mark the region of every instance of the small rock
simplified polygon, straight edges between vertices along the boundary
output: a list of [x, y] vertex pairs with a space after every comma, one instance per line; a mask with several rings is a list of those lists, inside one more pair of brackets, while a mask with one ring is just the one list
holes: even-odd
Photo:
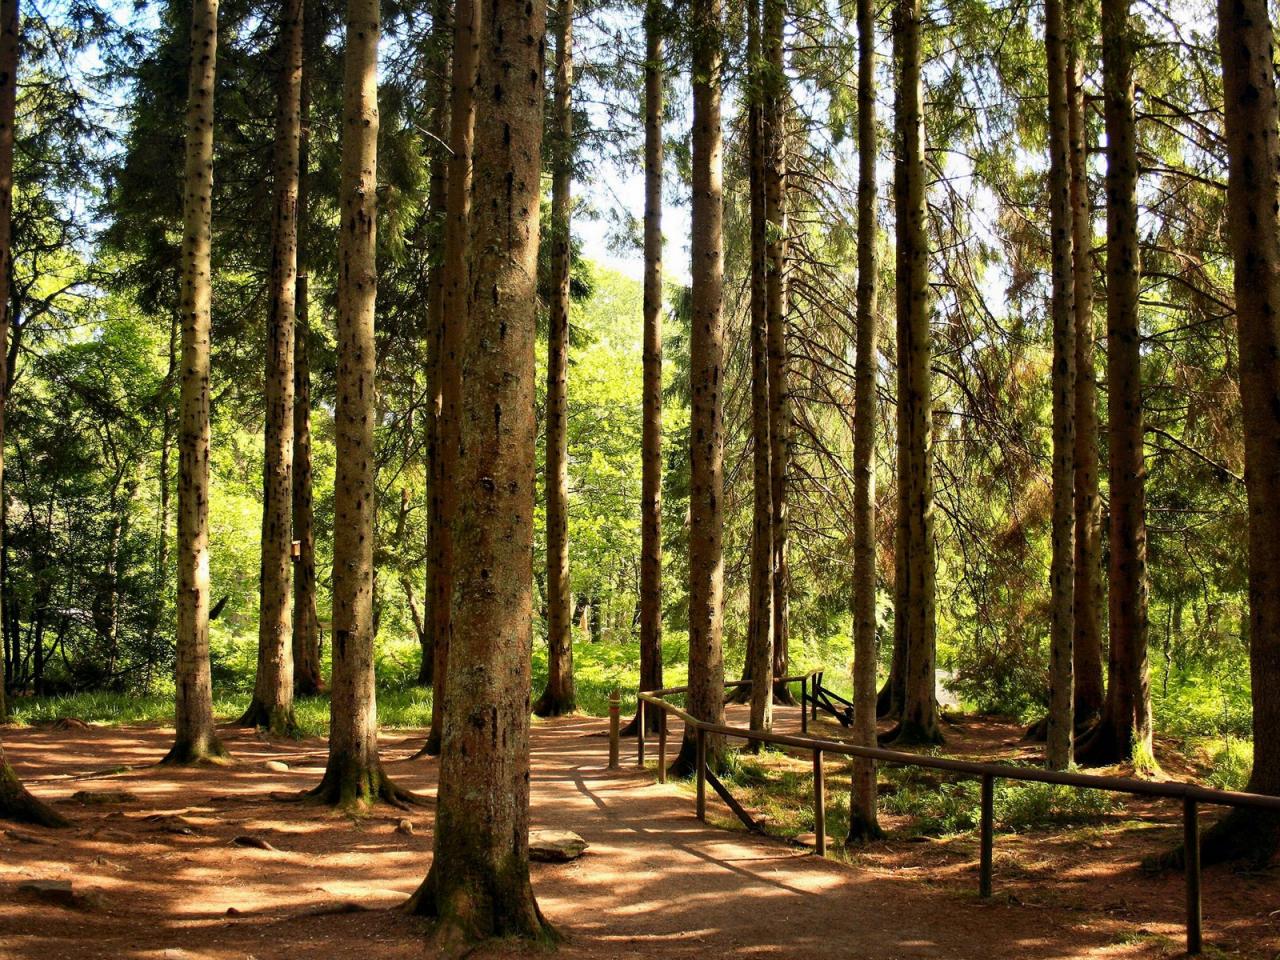
[[409, 819], [399, 819], [395, 832], [409, 836], [413, 836], [415, 831], [413, 822]]
[[234, 837], [232, 843], [238, 846], [258, 849], [273, 852], [278, 850], [271, 843], [264, 839], [259, 837], [248, 835]]
[[225, 916], [230, 917], [238, 917], [242, 916], [242, 912], [237, 908], [233, 907], [229, 907], [225, 912]]
[[798, 835], [794, 838], [795, 842], [803, 846], [812, 847], [816, 847], [817, 843], [816, 833], [811, 832]]
[[264, 767], [268, 770], [276, 772], [287, 772], [291, 769], [288, 764], [282, 761], [276, 760], [269, 760], [264, 763]]
[[119, 872], [124, 872], [129, 869], [122, 865], [116, 863], [102, 856], [97, 856], [90, 861], [91, 865], [110, 869]]
[[106, 791], [78, 791], [72, 795], [71, 800], [87, 806], [94, 805], [121, 804], [138, 802], [139, 798], [135, 795], [125, 790], [108, 790]]
[[571, 861], [580, 857], [588, 846], [587, 842], [577, 834], [570, 831], [542, 830], [535, 830], [530, 833], [530, 858], [535, 861], [543, 862], [562, 863]]

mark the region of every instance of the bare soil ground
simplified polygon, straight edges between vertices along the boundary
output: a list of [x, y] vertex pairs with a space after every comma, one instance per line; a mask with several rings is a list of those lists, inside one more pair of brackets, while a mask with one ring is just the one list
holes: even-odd
[[[545, 914], [566, 938], [557, 954], [567, 958], [729, 957], [826, 958], [1000, 958], [1169, 957], [1181, 955], [1183, 891], [1181, 874], [1150, 876], [1139, 870], [1140, 858], [1177, 840], [1176, 810], [1134, 803], [1126, 815], [1091, 830], [1002, 836], [997, 840], [995, 899], [976, 899], [976, 846], [971, 838], [874, 844], [845, 863], [818, 859], [799, 847], [697, 822], [687, 785], [657, 785], [624, 743], [623, 770], [608, 771], [604, 721], [566, 717], [533, 728], [533, 826], [576, 830], [591, 844], [584, 858], [567, 865], [533, 865], [534, 887]], [[322, 740], [268, 742], [247, 731], [225, 731], [237, 764], [217, 769], [178, 770], [153, 766], [168, 747], [169, 730], [137, 728], [9, 730], [4, 747], [29, 786], [75, 820], [69, 831], [0, 827], [0, 958], [190, 958], [194, 960], [429, 956], [426, 925], [395, 910], [423, 878], [431, 857], [433, 813], [380, 808], [359, 821], [316, 807], [274, 801], [269, 794], [312, 787], [322, 772], [326, 749]], [[1205, 874], [1205, 925], [1211, 957], [1280, 957], [1280, 872], [1242, 874], [1217, 866]], [[386, 767], [405, 786], [434, 797], [436, 761], [408, 760], [422, 736], [399, 732], [382, 741]], [[990, 721], [971, 721], [948, 750], [976, 755], [1018, 755], [1017, 729]], [[17, 891], [30, 880], [70, 880], [87, 901], [75, 907], [56, 906]], [[501, 943], [479, 952], [484, 957], [546, 956], [546, 950]], [[128, 791], [104, 804], [72, 799], [77, 792]], [[778, 726], [797, 730], [798, 713], [783, 708]], [[236, 844], [243, 836], [266, 841], [274, 850]], [[833, 770], [827, 792], [845, 788]], [[396, 830], [406, 817], [414, 823], [412, 835]], [[286, 772], [266, 768], [273, 759], [290, 765]]]

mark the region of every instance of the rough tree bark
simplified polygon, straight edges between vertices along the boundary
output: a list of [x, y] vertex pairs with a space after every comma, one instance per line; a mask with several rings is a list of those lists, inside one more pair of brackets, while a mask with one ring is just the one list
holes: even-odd
[[455, 484], [461, 447], [462, 351], [468, 323], [469, 264], [467, 259], [472, 187], [472, 164], [481, 8], [475, 0], [455, 0], [451, 87], [449, 160], [447, 181], [442, 304], [441, 348], [439, 357], [440, 403], [438, 453], [434, 474], [433, 581], [428, 584], [433, 623], [435, 661], [431, 728], [423, 752], [432, 756], [440, 753], [443, 733], [454, 586], [454, 528], [458, 500]]
[[427, 54], [430, 138], [427, 149], [430, 165], [428, 196], [428, 264], [424, 338], [427, 344], [427, 384], [428, 406], [426, 419], [425, 460], [427, 465], [425, 497], [428, 507], [428, 529], [424, 577], [425, 589], [421, 628], [419, 632], [421, 655], [417, 684], [423, 687], [435, 687], [435, 618], [433, 609], [440, 531], [448, 519], [442, 513], [437, 488], [440, 481], [440, 423], [442, 400], [441, 374], [444, 327], [444, 273], [443, 254], [447, 196], [448, 164], [450, 57], [453, 31], [450, 0], [436, 0], [432, 5], [432, 27]]
[[[786, 196], [786, 126], [788, 86], [784, 63], [784, 0], [763, 0], [762, 45], [762, 134], [766, 232], [766, 308], [767, 312], [770, 469], [772, 511], [773, 591], [773, 674], [776, 679], [786, 675], [789, 667], [789, 591], [787, 486], [792, 444], [792, 432], [786, 333], [787, 297], [786, 281], [787, 231]], [[782, 703], [795, 702], [787, 685], [775, 680], [774, 697]]]
[[[662, 282], [663, 90], [663, 42], [664, 8], [661, 0], [648, 0], [645, 11], [646, 57], [644, 72], [645, 94], [645, 183], [643, 308], [642, 467], [640, 589], [640, 685], [645, 691], [663, 687], [662, 636], [662, 543], [661, 539], [662, 431]], [[665, 718], [658, 711], [646, 712], [646, 726], [656, 733]], [[637, 718], [633, 718], [626, 731], [634, 734]]]
[[922, 8], [920, 0], [898, 0], [894, 11], [899, 83], [896, 139], [895, 182], [898, 273], [897, 299], [900, 429], [902, 433], [899, 468], [900, 551], [906, 548], [897, 568], [900, 575], [898, 619], [902, 621], [906, 655], [904, 699], [900, 722], [887, 738], [898, 744], [942, 742], [936, 706], [936, 565], [933, 512], [931, 354], [926, 176], [924, 148], [921, 32]]
[[1104, 119], [1106, 131], [1108, 388], [1110, 507], [1109, 617], [1111, 636], [1108, 691], [1099, 723], [1078, 743], [1077, 761], [1090, 764], [1108, 764], [1131, 758], [1139, 769], [1154, 768], [1147, 646], [1148, 616], [1148, 583], [1146, 558], [1145, 479], [1141, 385], [1141, 340], [1138, 309], [1140, 269], [1137, 191], [1138, 174], [1133, 65], [1134, 35], [1129, 22], [1129, 0], [1102, 0]]
[[[13, 171], [20, 33], [19, 0], [0, 0], [0, 515], [4, 514], [3, 501], [5, 488], [3, 484], [5, 427], [9, 389], [7, 359], [9, 351], [12, 257]], [[0, 724], [9, 720], [6, 684], [10, 674], [10, 650], [6, 642], [4, 663], [0, 665]], [[0, 522], [0, 553], [3, 553], [4, 524]], [[9, 770], [7, 764], [0, 760], [0, 775]], [[0, 623], [5, 612], [0, 605]]]
[[1082, 4], [1074, 0], [1067, 0], [1068, 22], [1071, 41], [1068, 50], [1069, 120], [1073, 246], [1073, 301], [1075, 310], [1076, 358], [1074, 481], [1075, 545], [1073, 604], [1074, 723], [1077, 731], [1095, 720], [1102, 707], [1104, 692], [1101, 654], [1105, 590], [1102, 576], [1101, 501], [1099, 494], [1099, 461], [1096, 371], [1094, 357], [1094, 275], [1091, 253], [1093, 234], [1089, 191], [1084, 91]]
[[[1247, 790], [1280, 796], [1280, 515], [1275, 508], [1280, 501], [1280, 168], [1280, 139], [1277, 135], [1277, 100], [1273, 62], [1274, 35], [1265, 0], [1218, 0], [1219, 41], [1223, 66], [1228, 172], [1228, 221], [1233, 258], [1245, 448], [1245, 474], [1249, 513], [1250, 656], [1252, 685], [1254, 760]], [[1258, 811], [1235, 810], [1205, 836], [1204, 853], [1212, 861], [1245, 855], [1265, 863], [1280, 845], [1280, 817]]]
[[529, 877], [528, 845], [530, 686], [535, 433], [533, 395], [543, 91], [544, 4], [539, 0], [491, 0], [482, 29], [479, 81], [476, 85], [475, 166], [471, 244], [474, 266], [464, 358], [467, 389], [462, 405], [462, 447], [456, 476], [459, 505], [455, 562], [456, 591], [433, 863], [408, 909], [437, 919], [435, 942], [451, 953], [473, 940], [510, 936], [543, 939], [553, 935], [536, 905]]
[[[692, 0], [689, 10], [691, 36], [693, 104], [691, 245], [692, 319], [690, 346], [691, 408], [690, 432], [689, 647], [688, 711], [700, 720], [722, 724], [724, 715], [722, 510], [723, 496], [722, 378], [723, 370], [723, 198], [721, 107], [722, 25], [720, 0]], [[686, 775], [696, 767], [696, 738], [688, 728], [671, 772], [675, 775]], [[723, 765], [726, 747], [723, 737], [706, 737], [706, 763], [713, 769]]]
[[[873, 0], [858, 0], [856, 13], [859, 51], [857, 91], [859, 176], [857, 201], [858, 273], [856, 295], [856, 327], [854, 385], [854, 475], [852, 616], [854, 636], [853, 695], [854, 707], [854, 743], [867, 747], [877, 746], [876, 709], [877, 694], [875, 484], [876, 454], [876, 364], [879, 336], [877, 306], [878, 243], [876, 166], [878, 147], [875, 108], [875, 28]], [[876, 762], [853, 758], [848, 839], [850, 843], [875, 838], [883, 834], [878, 822]]]
[[751, 365], [751, 419], [753, 462], [753, 503], [750, 558], [748, 629], [743, 679], [754, 681], [730, 696], [750, 701], [750, 729], [763, 730], [772, 728], [773, 671], [773, 523], [769, 394], [765, 169], [763, 133], [763, 60], [761, 50], [761, 0], [753, 0], [749, 6], [748, 39], [748, 101], [747, 106], [751, 241], [750, 319]]
[[[57, 811], [34, 796], [25, 788], [9, 763], [3, 749], [0, 744], [0, 819], [54, 828], [70, 826], [70, 822]], [[0, 89], [0, 154], [4, 151], [3, 103], [4, 91]], [[7, 11], [0, 11], [0, 19], [7, 25], [8, 21], [4, 19]], [[3, 42], [0, 39], [0, 60], [4, 57]], [[0, 76], [0, 87], [7, 82], [5, 76]], [[16, 6], [16, 0], [6, 0], [8, 5]], [[5, 203], [0, 197], [0, 207]], [[0, 30], [8, 28], [0, 25]], [[4, 65], [0, 62], [0, 72]], [[2, 172], [0, 179], [4, 179]]]
[[165, 763], [202, 763], [224, 758], [226, 753], [215, 731], [208, 640], [210, 590], [208, 533], [210, 410], [211, 205], [213, 178], [213, 130], [218, 0], [195, 0], [192, 7], [181, 257], [180, 313], [182, 317], [177, 566], [178, 570], [176, 658], [176, 737]]
[[568, 363], [571, 248], [571, 188], [573, 152], [572, 108], [573, 64], [573, 0], [561, 0], [556, 16], [553, 128], [550, 156], [552, 164], [551, 237], [551, 301], [549, 305], [546, 418], [546, 616], [548, 655], [548, 676], [545, 688], [533, 711], [541, 717], [569, 714], [576, 708], [573, 668], [572, 619], [568, 539], [567, 383]]
[[1064, 770], [1071, 765], [1074, 739], [1073, 602], [1074, 572], [1074, 521], [1075, 367], [1076, 355], [1073, 240], [1069, 109], [1068, 42], [1062, 0], [1045, 0], [1046, 75], [1048, 88], [1049, 169], [1052, 353], [1052, 536], [1050, 582], [1050, 666], [1046, 761], [1050, 769]]
[[304, 9], [302, 0], [283, 0], [280, 28], [280, 66], [274, 152], [274, 200], [264, 393], [266, 402], [260, 584], [260, 615], [257, 671], [252, 701], [240, 721], [241, 725], [265, 728], [276, 734], [291, 734], [297, 729], [293, 711], [294, 676], [291, 610], [292, 518], [295, 380], [294, 370], [297, 278], [297, 225], [301, 124], [301, 87]]
[[321, 783], [311, 792], [312, 798], [345, 808], [361, 808], [380, 799], [399, 804], [413, 798], [388, 779], [379, 759], [373, 651], [373, 548], [375, 493], [374, 475], [376, 243], [376, 151], [379, 121], [377, 98], [377, 49], [380, 31], [379, 0], [348, 0], [344, 68], [340, 183], [341, 226], [338, 245], [336, 453], [332, 637], [331, 715], [328, 763]]
[[299, 546], [294, 572], [293, 652], [295, 692], [299, 695], [315, 695], [324, 688], [320, 650], [320, 632], [316, 598], [316, 583], [311, 426], [311, 380], [309, 358], [309, 202], [310, 84], [320, 31], [313, 17], [304, 16], [304, 47], [300, 101], [299, 175], [297, 210], [297, 277], [295, 299], [294, 377], [295, 381], [292, 496], [292, 518], [294, 537]]
[[[901, 400], [906, 394], [907, 369], [903, 361], [903, 325], [907, 299], [901, 288], [907, 274], [904, 258], [906, 250], [898, 240], [898, 231], [895, 226], [895, 309], [896, 385], [898, 400], [895, 406], [895, 489], [893, 601], [894, 607], [893, 643], [889, 676], [877, 696], [877, 714], [879, 718], [900, 721], [906, 697], [907, 655], [907, 533], [906, 518], [908, 512], [906, 498], [908, 490], [904, 471], [908, 456], [907, 405]], [[895, 210], [905, 209], [905, 178], [898, 175], [900, 120], [903, 108], [903, 87], [900, 68], [903, 60], [903, 38], [895, 11], [891, 26], [895, 124], [894, 131], [895, 171], [893, 182], [893, 201]]]

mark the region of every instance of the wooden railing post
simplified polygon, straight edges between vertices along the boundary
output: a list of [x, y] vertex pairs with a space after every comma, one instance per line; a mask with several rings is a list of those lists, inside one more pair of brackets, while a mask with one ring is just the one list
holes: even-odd
[[609, 769], [617, 769], [621, 766], [619, 762], [620, 742], [620, 691], [615, 688], [610, 695], [609, 706], [610, 737], [609, 746]]
[[813, 750], [814, 798], [815, 846], [817, 856], [825, 856], [827, 848], [826, 835], [825, 796], [825, 790], [823, 764], [823, 754], [821, 750]]
[[640, 698], [638, 702], [637, 727], [637, 766], [643, 768], [645, 764], [645, 727], [646, 701]]
[[1186, 943], [1188, 956], [1196, 956], [1202, 954], [1201, 851], [1197, 801], [1188, 795], [1184, 800], [1184, 835], [1186, 898]]
[[802, 733], [808, 733], [808, 676], [801, 677], [801, 697], [800, 701], [801, 711], [801, 725]]
[[992, 877], [994, 826], [994, 777], [987, 775], [982, 777], [981, 786], [980, 862], [980, 897], [989, 898], [992, 894]]
[[658, 751], [658, 764], [657, 777], [659, 783], [666, 783], [667, 731], [667, 717], [665, 711], [659, 712]]
[[702, 726], [698, 726], [696, 730], [696, 815], [699, 820], [706, 821], [706, 732]]
[[818, 716], [818, 695], [822, 687], [823, 672], [819, 672], [815, 674], [811, 694], [811, 719], [816, 720]]

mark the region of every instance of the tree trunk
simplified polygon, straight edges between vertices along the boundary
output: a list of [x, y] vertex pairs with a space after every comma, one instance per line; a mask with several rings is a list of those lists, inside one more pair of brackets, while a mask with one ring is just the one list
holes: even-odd
[[[783, 0], [763, 0], [762, 132], [766, 249], [766, 312], [767, 316], [770, 468], [772, 514], [773, 674], [776, 679], [786, 675], [789, 667], [789, 591], [787, 486], [792, 444], [792, 428], [788, 376], [786, 258], [787, 254], [786, 175], [786, 122], [788, 89], [784, 63]], [[787, 685], [775, 680], [774, 697], [785, 704], [795, 702]]]
[[1074, 728], [1073, 615], [1074, 561], [1074, 519], [1075, 369], [1076, 353], [1070, 132], [1066, 27], [1064, 21], [1063, 0], [1045, 0], [1045, 37], [1049, 114], [1049, 191], [1051, 264], [1052, 376], [1052, 536], [1050, 582], [1050, 670], [1046, 760], [1051, 769], [1066, 770], [1072, 762]]
[[1074, 723], [1077, 730], [1094, 721], [1101, 710], [1104, 694], [1101, 654], [1105, 590], [1102, 572], [1101, 515], [1096, 374], [1094, 356], [1095, 323], [1093, 307], [1094, 275], [1091, 253], [1093, 235], [1092, 214], [1088, 189], [1088, 159], [1084, 96], [1082, 5], [1076, 0], [1071, 0], [1068, 7], [1071, 42], [1068, 52], [1069, 112], [1073, 246], [1073, 297], [1076, 327], [1075, 355], [1076, 359], [1074, 481], [1075, 544], [1073, 607]]
[[[748, 44], [748, 136], [750, 183], [751, 251], [751, 284], [750, 289], [753, 500], [748, 631], [744, 679], [754, 681], [739, 694], [750, 698], [750, 729], [765, 730], [772, 728], [774, 599], [773, 556], [773, 514], [770, 429], [767, 250], [766, 221], [765, 152], [763, 124], [764, 64], [761, 47], [761, 1], [752, 0], [749, 11]], [[759, 743], [750, 746], [758, 751]]]
[[453, 619], [434, 856], [429, 873], [408, 907], [437, 920], [436, 943], [451, 950], [468, 941], [511, 936], [544, 939], [552, 935], [534, 900], [528, 865], [530, 662], [532, 643], [532, 557], [535, 467], [534, 358], [543, 94], [543, 45], [545, 6], [540, 0], [495, 0], [487, 7], [494, 21], [483, 23], [479, 81], [475, 87], [475, 174], [471, 236], [474, 276], [464, 357], [468, 388], [462, 402], [463, 442], [456, 475], [459, 508], [455, 565], [457, 599]]
[[[853, 601], [854, 661], [853, 671], [854, 743], [867, 747], [877, 746], [877, 697], [875, 485], [876, 455], [876, 366], [879, 338], [877, 306], [878, 242], [876, 165], [878, 149], [875, 107], [875, 27], [872, 0], [857, 0], [857, 23], [859, 55], [857, 96], [859, 177], [857, 203], [858, 273], [856, 296], [856, 331], [854, 385], [854, 410]], [[848, 841], [853, 842], [879, 837], [882, 833], [878, 821], [876, 764], [872, 760], [853, 758]]]
[[552, 181], [551, 222], [551, 300], [549, 308], [546, 417], [546, 617], [548, 652], [548, 677], [546, 687], [533, 709], [541, 717], [572, 713], [575, 707], [568, 538], [567, 389], [571, 247], [571, 185], [573, 154], [572, 110], [573, 60], [573, 0], [561, 0], [556, 18], [554, 104], [554, 127], [551, 145]]
[[426, 307], [427, 377], [428, 404], [425, 459], [427, 464], [425, 497], [428, 507], [428, 531], [424, 577], [425, 589], [420, 636], [421, 657], [417, 683], [421, 687], [435, 687], [435, 619], [433, 607], [440, 532], [447, 519], [441, 512], [437, 491], [440, 460], [441, 373], [444, 327], [444, 272], [443, 255], [448, 175], [449, 77], [449, 57], [452, 40], [451, 6], [448, 0], [435, 0], [432, 6], [432, 26], [427, 61], [429, 71], [430, 123], [432, 136], [428, 141], [430, 176], [428, 192], [428, 242], [429, 246]]
[[[1275, 508], [1280, 501], [1280, 214], [1280, 141], [1277, 136], [1277, 101], [1273, 63], [1273, 31], [1265, 0], [1218, 0], [1219, 41], [1223, 66], [1227, 152], [1229, 157], [1228, 220], [1233, 257], [1245, 447], [1245, 473], [1249, 512], [1250, 657], [1252, 686], [1254, 757], [1248, 791], [1280, 796], [1280, 515]], [[1276, 814], [1236, 809], [1206, 837], [1205, 854], [1211, 861], [1245, 854], [1265, 863], [1280, 845], [1280, 818]]]
[[[689, 9], [693, 86], [691, 239], [692, 319], [690, 346], [691, 408], [690, 420], [689, 671], [688, 711], [699, 720], [722, 724], [724, 715], [722, 510], [723, 506], [722, 388], [723, 380], [723, 215], [721, 106], [722, 24], [720, 0], [693, 0]], [[676, 775], [684, 775], [695, 769], [696, 737], [687, 727], [681, 748], [671, 770]], [[726, 749], [723, 737], [709, 735], [706, 740], [706, 762], [713, 770], [723, 765]]]
[[[645, 181], [643, 306], [642, 471], [640, 587], [640, 687], [644, 690], [660, 689], [663, 683], [662, 636], [662, 542], [661, 538], [662, 436], [662, 283], [663, 87], [663, 5], [661, 0], [647, 0], [644, 23], [646, 36], [645, 87]], [[646, 726], [656, 733], [664, 720], [659, 711], [646, 711]], [[634, 733], [634, 718], [627, 731]]]
[[[0, 819], [54, 828], [68, 827], [71, 823], [57, 811], [28, 792], [7, 760], [2, 745], [0, 745]], [[5, 131], [13, 128], [5, 125], [3, 98], [5, 94], [0, 88], [0, 166], [4, 163], [3, 159]], [[0, 61], [5, 56], [0, 40]], [[8, 29], [9, 19], [4, 19], [4, 30]], [[0, 12], [0, 18], [4, 18], [8, 11]], [[4, 174], [0, 170], [0, 181], [4, 181]], [[14, 0], [5, 1], [16, 7]], [[0, 195], [0, 207], [5, 203]], [[0, 184], [0, 192], [5, 188]]]
[[373, 551], [375, 496], [374, 469], [375, 385], [376, 215], [376, 151], [379, 121], [377, 98], [377, 50], [380, 28], [379, 0], [348, 0], [344, 74], [340, 185], [341, 226], [338, 251], [336, 455], [333, 581], [331, 712], [328, 765], [321, 783], [311, 794], [319, 800], [345, 808], [361, 808], [381, 799], [394, 803], [408, 799], [383, 772], [378, 752], [373, 643]]
[[[5, 427], [9, 390], [8, 365], [4, 360], [8, 355], [9, 340], [12, 269], [13, 265], [12, 242], [13, 175], [16, 114], [17, 75], [19, 63], [20, 18], [17, 0], [0, 0], [0, 512], [3, 512], [4, 487], [3, 483]], [[7, 655], [4, 669], [0, 671], [0, 723], [8, 722], [8, 711], [6, 683], [12, 673], [10, 660]], [[11, 773], [0, 752], [0, 777]], [[4, 528], [0, 525], [0, 551], [4, 548]], [[0, 601], [0, 621], [6, 611]]]
[[182, 318], [180, 426], [179, 445], [178, 573], [176, 660], [176, 738], [164, 761], [172, 763], [200, 763], [224, 757], [226, 752], [216, 734], [213, 714], [208, 632], [210, 594], [208, 533], [210, 410], [211, 207], [213, 176], [213, 129], [218, 0], [194, 0], [192, 12], [188, 106], [186, 112], [186, 145], [180, 309]]
[[266, 403], [258, 661], [253, 698], [240, 724], [264, 728], [281, 735], [294, 733], [291, 593], [293, 468], [295, 381], [293, 364], [296, 317], [299, 165], [301, 128], [301, 81], [303, 54], [303, 0], [284, 0], [280, 34], [280, 67], [275, 137], [274, 209], [266, 352], [265, 395]]
[[1141, 341], [1138, 310], [1140, 266], [1137, 191], [1138, 176], [1133, 66], [1134, 35], [1129, 23], [1129, 0], [1102, 0], [1104, 115], [1107, 143], [1107, 192], [1108, 224], [1107, 253], [1108, 384], [1110, 507], [1110, 615], [1111, 645], [1108, 689], [1101, 721], [1079, 745], [1076, 758], [1082, 763], [1107, 764], [1131, 758], [1139, 769], [1154, 769], [1147, 647], [1148, 617], [1148, 584], [1146, 559], [1145, 478], [1141, 384]]
[[433, 621], [435, 662], [431, 728], [423, 752], [433, 755], [440, 753], [443, 731], [449, 652], [452, 634], [451, 611], [454, 588], [454, 520], [459, 502], [455, 486], [461, 447], [462, 352], [468, 324], [469, 264], [467, 260], [473, 171], [472, 164], [481, 10], [476, 0], [455, 0], [450, 115], [450, 149], [447, 182], [441, 341], [439, 368], [441, 400], [437, 465], [434, 475], [434, 495], [437, 505], [432, 515], [443, 519], [434, 526], [433, 566], [434, 581], [428, 584]]
[[[906, 520], [908, 513], [906, 470], [908, 443], [907, 367], [904, 360], [906, 339], [903, 330], [907, 300], [901, 288], [907, 274], [905, 259], [906, 250], [900, 241], [900, 229], [895, 225], [895, 332], [897, 401], [895, 405], [895, 469], [894, 568], [894, 626], [890, 673], [877, 698], [877, 717], [900, 722], [905, 704], [908, 648], [907, 623], [907, 562], [908, 556]], [[896, 157], [901, 155], [900, 137], [903, 107], [903, 85], [901, 81], [901, 65], [903, 57], [903, 34], [899, 26], [895, 4], [891, 28], [894, 79], [894, 148]], [[905, 192], [906, 179], [894, 167], [893, 198], [895, 210], [904, 210], [906, 205]]]
[[898, 279], [897, 293], [900, 430], [903, 434], [899, 466], [899, 507], [904, 513], [899, 525], [906, 551], [898, 568], [904, 582], [899, 587], [906, 656], [904, 699], [901, 722], [888, 738], [899, 744], [942, 742], [936, 703], [936, 565], [933, 508], [931, 356], [926, 179], [924, 147], [921, 31], [922, 9], [920, 0], [897, 0], [894, 25], [899, 59], [895, 178]]
[[316, 571], [313, 508], [313, 484], [311, 430], [311, 381], [309, 359], [309, 202], [310, 87], [320, 29], [315, 16], [304, 17], [304, 47], [300, 96], [299, 175], [296, 224], [297, 232], [297, 271], [295, 305], [293, 440], [292, 519], [294, 538], [298, 543], [298, 554], [294, 569], [293, 655], [295, 692], [300, 695], [315, 695], [324, 688], [320, 649], [320, 632], [316, 598]]

